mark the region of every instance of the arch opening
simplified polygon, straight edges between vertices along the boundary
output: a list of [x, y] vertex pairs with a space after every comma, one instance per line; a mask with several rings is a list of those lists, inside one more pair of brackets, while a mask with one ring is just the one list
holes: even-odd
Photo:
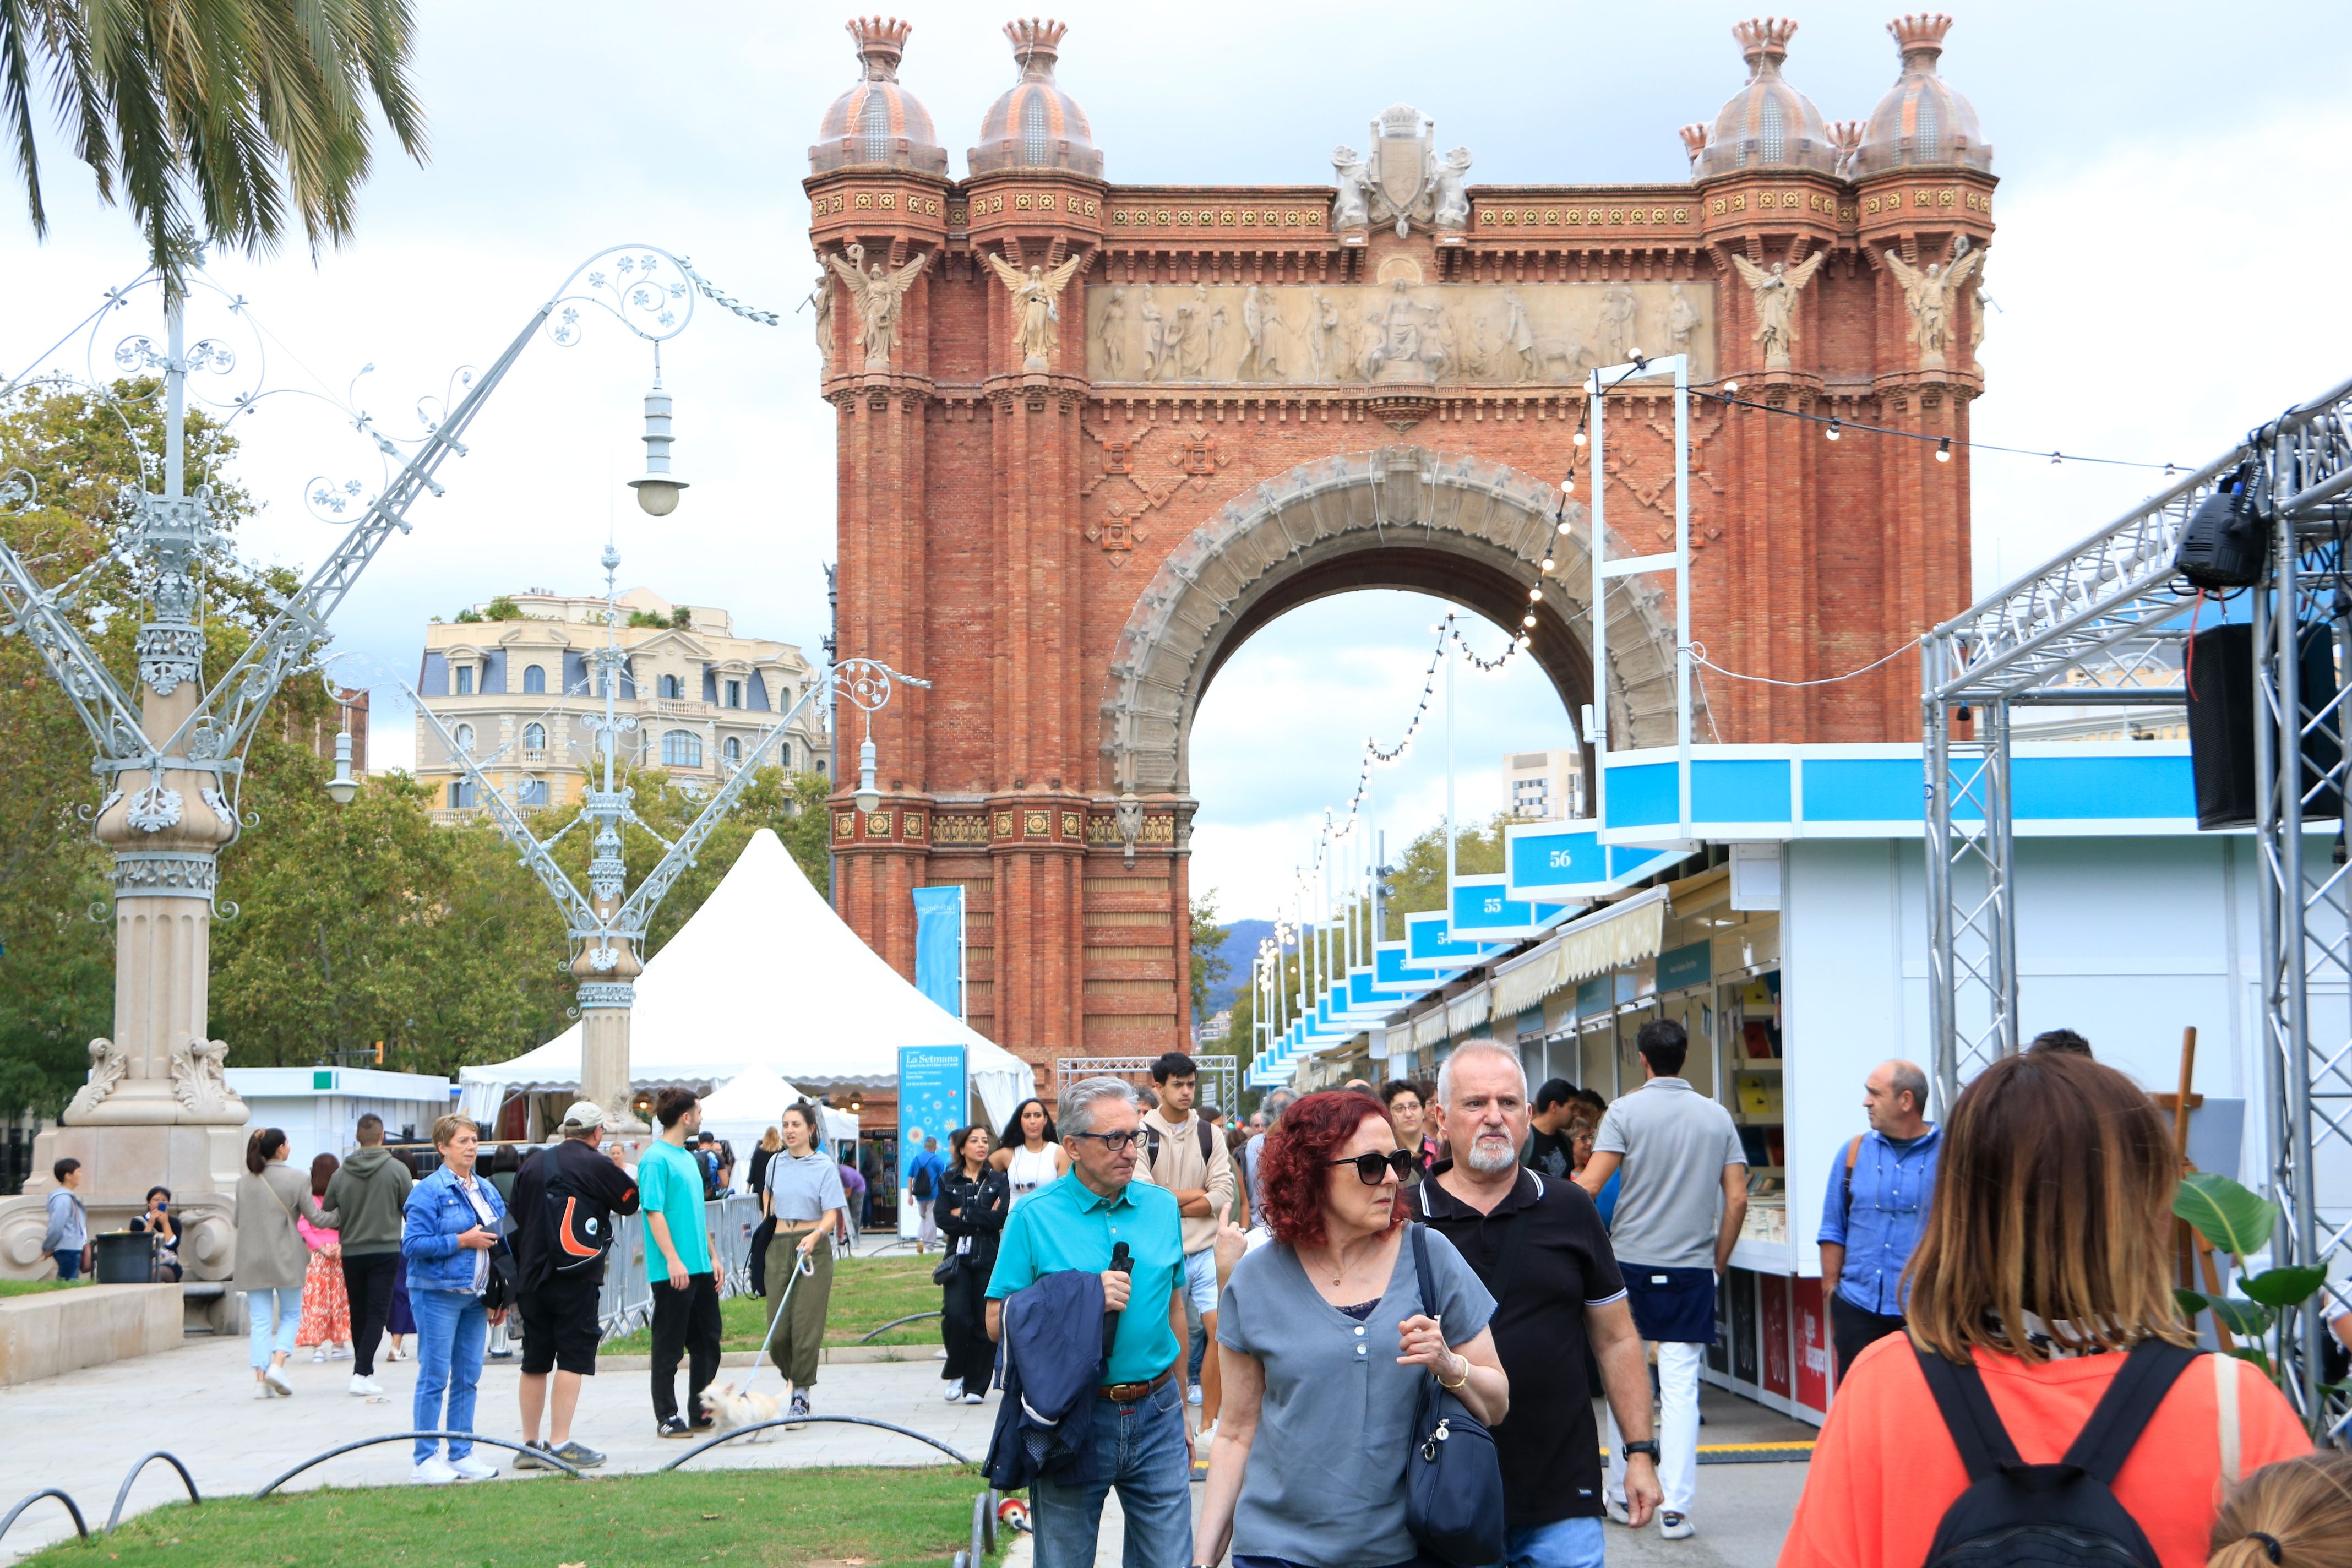
[[[1189, 737], [1202, 698], [1219, 669], [1250, 637], [1288, 611], [1328, 595], [1371, 587], [1431, 593], [1517, 633], [1530, 584], [1545, 584], [1528, 651], [1549, 677], [1571, 716], [1595, 697], [1590, 646], [1590, 524], [1586, 510], [1533, 475], [1475, 458], [1402, 444], [1319, 459], [1263, 482], [1205, 522], [1172, 552], [1138, 599], [1114, 650], [1102, 711], [1102, 780], [1112, 792], [1186, 795], [1190, 792]], [[1612, 733], [1631, 747], [1671, 743], [1675, 730], [1672, 604], [1647, 577], [1615, 582], [1608, 597], [1610, 665], [1604, 684]], [[1612, 533], [1611, 556], [1634, 553]], [[1548, 553], [1558, 562], [1553, 574], [1538, 570]]]

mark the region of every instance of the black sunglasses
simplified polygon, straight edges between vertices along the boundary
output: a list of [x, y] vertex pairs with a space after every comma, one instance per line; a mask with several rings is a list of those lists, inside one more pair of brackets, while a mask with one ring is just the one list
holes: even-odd
[[1373, 1186], [1381, 1185], [1383, 1171], [1392, 1171], [1401, 1184], [1415, 1168], [1415, 1156], [1409, 1151], [1398, 1150], [1386, 1153], [1371, 1152], [1328, 1161], [1331, 1165], [1353, 1165], [1363, 1184]]

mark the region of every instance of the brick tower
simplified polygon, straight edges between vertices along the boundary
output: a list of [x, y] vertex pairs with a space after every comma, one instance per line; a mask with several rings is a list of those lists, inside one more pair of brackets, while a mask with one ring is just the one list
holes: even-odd
[[[1867, 120], [1831, 124], [1781, 74], [1795, 23], [1764, 18], [1735, 28], [1749, 77], [1712, 121], [1685, 129], [1692, 178], [1677, 184], [1484, 186], [1410, 105], [1382, 110], [1314, 184], [1112, 186], [1085, 115], [1053, 76], [1065, 28], [1049, 21], [1008, 26], [1020, 79], [987, 112], [959, 183], [922, 108], [896, 79], [909, 27], [880, 17], [850, 23], [865, 74], [825, 117], [806, 184], [823, 266], [824, 393], [838, 414], [841, 655], [874, 657], [932, 680], [877, 716], [882, 808], [833, 803], [838, 909], [889, 962], [912, 972], [914, 886], [967, 887], [971, 1022], [1043, 1069], [1066, 1057], [1148, 1058], [1187, 1038], [1189, 725], [1218, 667], [1258, 628], [1307, 600], [1360, 586], [1434, 592], [1517, 630], [1531, 583], [1546, 588], [1527, 643], [1573, 712], [1596, 695], [1588, 640], [1589, 519], [1559, 492], [1589, 369], [1644, 353], [1690, 353], [1695, 379], [1767, 406], [1694, 408], [1693, 626], [1717, 665], [1784, 681], [1814, 680], [1869, 664], [1968, 602], [1968, 406], [1979, 391], [1977, 299], [1995, 184], [1972, 109], [1937, 73], [1947, 16], [1895, 21], [1902, 75]], [[1809, 689], [1712, 679], [1698, 732], [1729, 742], [1878, 742], [1916, 733], [1916, 666], [1901, 657], [1863, 679]], [[1672, 602], [1640, 585], [1610, 599], [1610, 667], [1598, 685], [1618, 744], [1658, 744], [1672, 733]], [[1671, 540], [1671, 400], [1628, 395], [1607, 414], [1612, 553], [1648, 552]]]

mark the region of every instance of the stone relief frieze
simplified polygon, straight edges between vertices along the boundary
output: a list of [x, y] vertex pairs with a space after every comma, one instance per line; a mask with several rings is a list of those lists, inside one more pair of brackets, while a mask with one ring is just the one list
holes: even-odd
[[1677, 281], [1425, 284], [1401, 278], [1364, 284], [1095, 284], [1087, 286], [1088, 377], [1097, 383], [1383, 386], [1398, 384], [1573, 385], [1592, 367], [1624, 363], [1635, 347], [1653, 357], [1682, 351], [1692, 354], [1694, 381], [1712, 379], [1716, 300], [1712, 284]]

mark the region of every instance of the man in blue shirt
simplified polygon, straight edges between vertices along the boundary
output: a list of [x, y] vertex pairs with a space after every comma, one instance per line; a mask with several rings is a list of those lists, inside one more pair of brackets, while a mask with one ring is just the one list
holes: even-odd
[[910, 1197], [917, 1205], [919, 1216], [916, 1252], [922, 1254], [938, 1236], [934, 1206], [941, 1182], [947, 1171], [947, 1161], [939, 1150], [937, 1138], [926, 1137], [920, 1152], [908, 1162], [908, 1173]]
[[[1095, 1562], [1102, 1502], [1110, 1485], [1118, 1486], [1126, 1522], [1125, 1568], [1190, 1568], [1193, 1543], [1190, 1493], [1191, 1444], [1179, 1368], [1187, 1324], [1180, 1288], [1186, 1279], [1180, 1212], [1172, 1193], [1131, 1179], [1138, 1158], [1139, 1112], [1133, 1089], [1122, 1079], [1101, 1077], [1079, 1080], [1062, 1098], [1055, 1124], [1073, 1163], [1068, 1174], [1038, 1187], [1011, 1214], [989, 1284], [986, 1328], [992, 1341], [1002, 1337], [1002, 1300], [1049, 1273], [1076, 1269], [1101, 1275], [1107, 1309], [1120, 1314], [1095, 1411], [1093, 1481], [1065, 1485], [1041, 1474], [1031, 1489], [1036, 1568], [1090, 1568]], [[1127, 1243], [1130, 1271], [1110, 1268], [1115, 1244]]]
[[1881, 1065], [1866, 1079], [1864, 1106], [1872, 1130], [1840, 1147], [1830, 1177], [1818, 1238], [1823, 1280], [1834, 1282], [1830, 1306], [1839, 1378], [1866, 1345], [1904, 1329], [1902, 1276], [1916, 1245], [1932, 1194], [1941, 1133], [1923, 1118], [1927, 1087], [1922, 1068], [1899, 1058]]

